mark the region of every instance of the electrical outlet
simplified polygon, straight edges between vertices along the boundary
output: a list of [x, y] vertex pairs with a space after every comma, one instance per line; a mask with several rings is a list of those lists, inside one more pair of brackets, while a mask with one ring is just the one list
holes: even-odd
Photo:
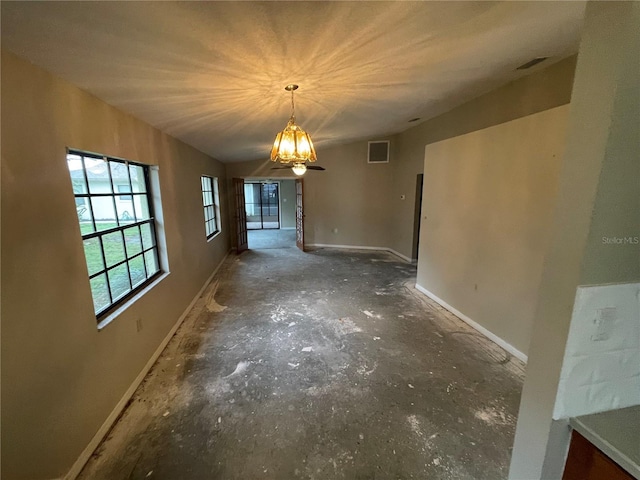
[[137, 332], [139, 332], [141, 331], [143, 327], [142, 323], [142, 319], [140, 317], [136, 319], [136, 328]]

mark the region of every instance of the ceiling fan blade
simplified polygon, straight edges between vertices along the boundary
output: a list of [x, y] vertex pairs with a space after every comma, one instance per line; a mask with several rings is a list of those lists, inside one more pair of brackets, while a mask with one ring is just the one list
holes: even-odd
[[[306, 166], [307, 170], [315, 170], [322, 171], [326, 170], [324, 167], [312, 165], [308, 165]], [[284, 165], [286, 166], [273, 167], [270, 169], [289, 169], [293, 168], [293, 165]]]

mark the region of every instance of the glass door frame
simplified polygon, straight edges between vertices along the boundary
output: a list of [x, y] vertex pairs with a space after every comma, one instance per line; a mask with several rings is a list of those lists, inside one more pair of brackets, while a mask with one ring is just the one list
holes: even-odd
[[[247, 230], [276, 230], [281, 228], [280, 209], [280, 187], [279, 182], [263, 181], [245, 181], [245, 196], [247, 219]], [[277, 217], [276, 221], [265, 220], [265, 209], [267, 209], [267, 213], [266, 217]], [[259, 185], [258, 193], [256, 202], [256, 189], [252, 185]], [[255, 214], [256, 206], [259, 210], [259, 215]], [[265, 226], [265, 224], [276, 224], [276, 226]], [[270, 192], [265, 192], [266, 187], [269, 187]], [[275, 215], [270, 214], [275, 207]], [[247, 190], [247, 186], [251, 186], [251, 190]], [[260, 226], [249, 226], [257, 224]], [[265, 193], [267, 194], [265, 203]], [[259, 216], [259, 220], [255, 217]], [[276, 195], [269, 195], [273, 193]]]

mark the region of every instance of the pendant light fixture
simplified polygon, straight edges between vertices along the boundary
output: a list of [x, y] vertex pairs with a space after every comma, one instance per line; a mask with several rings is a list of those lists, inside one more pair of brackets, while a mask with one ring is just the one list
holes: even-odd
[[295, 114], [294, 91], [300, 87], [294, 84], [289, 84], [284, 89], [291, 92], [291, 116], [284, 130], [277, 134], [271, 153], [271, 161], [286, 164], [292, 163], [292, 171], [299, 176], [304, 174], [307, 169], [306, 162], [314, 162], [317, 160], [316, 153], [309, 135], [299, 126], [295, 122]]

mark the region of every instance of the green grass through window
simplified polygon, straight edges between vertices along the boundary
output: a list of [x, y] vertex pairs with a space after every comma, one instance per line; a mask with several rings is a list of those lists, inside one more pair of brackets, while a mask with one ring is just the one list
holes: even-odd
[[[144, 244], [144, 249], [153, 246], [151, 227], [147, 225], [142, 225], [142, 238], [137, 226], [124, 231], [124, 243], [122, 232], [118, 231], [97, 237], [83, 240], [89, 276], [108, 269], [106, 273], [101, 274], [91, 279], [91, 286], [95, 310], [99, 311], [146, 280], [158, 270], [153, 252], [146, 252], [145, 258], [149, 264], [145, 271], [145, 263], [142, 256], [133, 257], [141, 252]], [[92, 222], [80, 222], [82, 235], [93, 232]], [[100, 222], [100, 230], [106, 230], [117, 226], [116, 222], [112, 223]], [[130, 280], [126, 264], [112, 267], [128, 258]], [[112, 300], [110, 300], [107, 284], [107, 274], [111, 290]], [[104, 260], [99, 246], [102, 240], [104, 251]]]

